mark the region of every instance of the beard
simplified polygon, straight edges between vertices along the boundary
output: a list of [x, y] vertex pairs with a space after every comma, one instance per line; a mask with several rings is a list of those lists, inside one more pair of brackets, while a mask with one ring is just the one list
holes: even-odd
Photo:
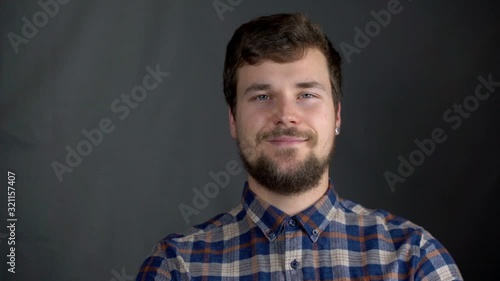
[[318, 185], [332, 158], [334, 153], [334, 140], [330, 151], [325, 157], [321, 158], [315, 155], [312, 150], [303, 161], [285, 169], [280, 167], [279, 162], [283, 162], [294, 161], [298, 154], [298, 148], [288, 148], [277, 150], [274, 155], [279, 159], [275, 161], [261, 152], [253, 161], [249, 159], [252, 153], [256, 153], [257, 145], [270, 138], [282, 136], [301, 137], [306, 137], [310, 147], [314, 147], [317, 143], [317, 136], [311, 132], [300, 132], [294, 127], [284, 129], [279, 128], [271, 132], [258, 134], [256, 144], [252, 149], [244, 149], [238, 139], [239, 154], [246, 170], [260, 185], [277, 194], [284, 195], [298, 195], [310, 190]]

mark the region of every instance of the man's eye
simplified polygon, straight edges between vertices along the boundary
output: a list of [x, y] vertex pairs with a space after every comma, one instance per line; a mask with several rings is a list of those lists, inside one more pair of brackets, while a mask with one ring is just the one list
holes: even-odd
[[301, 97], [309, 99], [309, 98], [313, 98], [315, 96], [312, 94], [308, 93], [304, 93], [300, 95], [302, 96]]
[[263, 94], [256, 96], [255, 99], [258, 100], [265, 100], [269, 99], [269, 96], [264, 94]]

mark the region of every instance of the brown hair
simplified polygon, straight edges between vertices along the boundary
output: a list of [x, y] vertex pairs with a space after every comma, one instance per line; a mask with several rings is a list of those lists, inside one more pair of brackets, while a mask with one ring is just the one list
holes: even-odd
[[271, 60], [278, 63], [292, 62], [302, 58], [307, 48], [317, 48], [324, 54], [327, 60], [334, 104], [336, 112], [342, 95], [341, 88], [342, 84], [341, 67], [341, 59], [339, 54], [332, 45], [330, 41], [317, 24], [313, 23], [302, 13], [294, 13], [290, 14], [277, 14], [259, 17], [240, 26], [234, 33], [226, 48], [226, 53], [223, 76], [223, 83], [225, 99], [233, 114], [236, 115], [236, 98], [237, 70], [246, 64], [256, 65], [263, 60]]

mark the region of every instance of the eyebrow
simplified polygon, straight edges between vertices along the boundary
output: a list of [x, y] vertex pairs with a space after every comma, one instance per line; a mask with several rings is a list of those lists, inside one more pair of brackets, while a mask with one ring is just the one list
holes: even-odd
[[[307, 81], [303, 82], [295, 83], [295, 87], [301, 89], [306, 89], [315, 88], [323, 90], [325, 90], [324, 86], [323, 85], [316, 81]], [[271, 84], [259, 83], [252, 83], [245, 91], [243, 95], [244, 95], [250, 92], [267, 90], [271, 88]]]

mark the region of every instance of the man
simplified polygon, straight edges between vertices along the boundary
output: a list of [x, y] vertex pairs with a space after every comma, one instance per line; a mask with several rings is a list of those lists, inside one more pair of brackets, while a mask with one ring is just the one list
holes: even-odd
[[420, 226], [382, 210], [371, 210], [337, 196], [329, 175], [329, 162], [334, 150], [335, 138], [340, 133], [341, 119], [341, 58], [318, 26], [312, 23], [303, 14], [276, 14], [255, 19], [238, 28], [227, 46], [224, 70], [224, 94], [229, 107], [228, 113], [231, 136], [237, 141], [243, 163], [248, 173], [248, 179], [244, 186], [241, 204], [227, 213], [219, 215], [207, 222], [192, 228], [183, 234], [172, 234], [160, 241], [141, 267], [137, 280], [463, 280], [451, 256], [441, 244]]

